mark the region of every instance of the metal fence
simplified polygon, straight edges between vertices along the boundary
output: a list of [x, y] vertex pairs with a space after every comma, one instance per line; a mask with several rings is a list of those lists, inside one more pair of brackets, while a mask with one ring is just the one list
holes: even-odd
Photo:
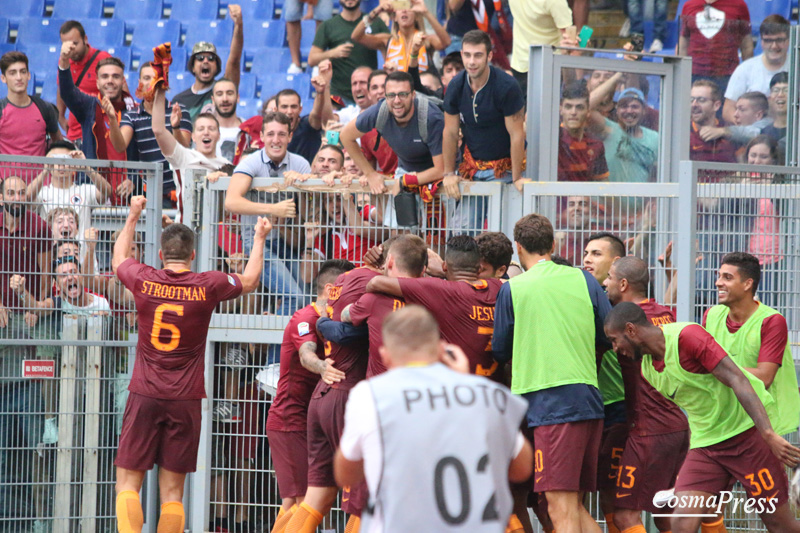
[[0, 227], [0, 439], [0, 531], [85, 532], [114, 531], [114, 460], [136, 340], [136, 319], [132, 297], [110, 271], [114, 233], [128, 214], [118, 188], [126, 179], [147, 187], [148, 203], [135, 244], [135, 254], [142, 260], [154, 265], [161, 220], [159, 166], [148, 164], [77, 160], [67, 154], [55, 159], [0, 156], [0, 174], [3, 178], [3, 223]]

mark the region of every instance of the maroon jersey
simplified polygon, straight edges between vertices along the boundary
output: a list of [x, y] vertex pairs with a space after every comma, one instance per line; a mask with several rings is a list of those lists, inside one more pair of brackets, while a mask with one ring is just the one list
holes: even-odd
[[317, 342], [317, 357], [324, 359], [324, 344], [320, 339], [316, 329], [316, 323], [322, 312], [314, 303], [297, 311], [290, 320], [285, 330], [281, 347], [280, 364], [280, 372], [276, 395], [270, 408], [266, 426], [266, 430], [291, 431], [306, 431], [307, 413], [311, 396], [320, 376], [305, 369], [300, 362], [299, 349], [306, 342]]
[[[716, 367], [728, 354], [704, 328], [698, 324], [690, 324], [681, 331], [678, 338], [679, 362], [682, 368], [688, 372], [698, 374], [707, 374], [712, 372]], [[665, 367], [664, 361], [653, 361], [653, 367], [661, 373]]]
[[351, 306], [350, 315], [353, 325], [360, 326], [367, 323], [369, 332], [369, 356], [366, 377], [369, 378], [381, 374], [387, 370], [380, 356], [379, 349], [382, 345], [382, 326], [384, 318], [389, 314], [405, 306], [404, 299], [376, 293], [367, 293], [358, 299], [356, 303]]
[[[622, 373], [625, 391], [627, 419], [631, 433], [640, 436], [649, 436], [665, 434], [688, 429], [688, 422], [686, 417], [676, 404], [668, 400], [660, 393], [641, 375], [641, 362], [622, 356], [618, 356]], [[675, 322], [673, 310], [659, 304], [653, 298], [636, 303], [644, 310], [647, 317], [654, 325], [659, 326]]]
[[158, 270], [129, 258], [118, 267], [117, 274], [122, 283], [133, 293], [138, 314], [139, 336], [133, 373], [129, 390], [148, 397], [173, 400], [205, 399], [204, 376], [204, 364], [207, 333], [211, 316], [219, 302], [238, 297], [242, 291], [242, 284], [238, 277], [215, 271], [196, 273], [185, 271]]
[[459, 281], [449, 281], [429, 277], [416, 279], [404, 278], [399, 280], [404, 299], [408, 303], [417, 303], [427, 308], [437, 319], [442, 337], [446, 342], [457, 345], [463, 349], [470, 363], [470, 373], [487, 376], [498, 381], [502, 381], [502, 372], [498, 372], [498, 364], [493, 358], [491, 345], [494, 323], [494, 311], [497, 295], [503, 283], [498, 279], [478, 280], [473, 282]]
[[[332, 386], [328, 385], [320, 379], [314, 392], [314, 397], [319, 397], [331, 387], [344, 390], [349, 390], [357, 383], [365, 378], [368, 356], [368, 339], [362, 339], [347, 345], [340, 345], [329, 341], [325, 342], [325, 357], [332, 359], [335, 368], [345, 373], [346, 377], [343, 381]], [[353, 303], [366, 293], [366, 285], [374, 277], [379, 273], [366, 267], [361, 267], [341, 274], [337, 279], [328, 300], [328, 314], [334, 321], [341, 321], [341, 313], [344, 308]]]

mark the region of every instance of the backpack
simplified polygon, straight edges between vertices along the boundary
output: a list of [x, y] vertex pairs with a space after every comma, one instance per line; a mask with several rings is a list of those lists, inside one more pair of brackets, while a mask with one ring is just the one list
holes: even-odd
[[[47, 134], [50, 135], [54, 132], [58, 131], [59, 126], [58, 121], [58, 117], [56, 109], [52, 104], [43, 100], [38, 96], [34, 95], [30, 95], [30, 97], [36, 106], [45, 122], [46, 130]], [[8, 97], [0, 99], [0, 120], [6, 106], [10, 103]]]
[[[423, 142], [427, 147], [428, 131], [428, 122], [429, 105], [435, 105], [443, 110], [443, 101], [439, 98], [418, 93], [415, 99], [416, 114], [417, 112], [418, 128]], [[386, 100], [383, 100], [379, 108], [375, 128], [378, 132], [373, 150], [377, 152], [382, 136], [382, 131], [385, 127], [390, 117], [390, 112]]]

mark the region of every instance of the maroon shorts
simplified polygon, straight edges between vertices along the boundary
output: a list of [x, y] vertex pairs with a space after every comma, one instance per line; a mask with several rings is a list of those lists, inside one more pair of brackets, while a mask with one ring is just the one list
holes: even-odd
[[603, 430], [601, 443], [598, 457], [597, 470], [598, 474], [597, 485], [597, 489], [601, 491], [615, 489], [622, 456], [628, 436], [628, 426], [627, 422], [615, 424]]
[[308, 485], [315, 487], [336, 487], [333, 471], [333, 460], [344, 426], [344, 416], [346, 403], [349, 395], [349, 390], [330, 389], [318, 398], [312, 398], [308, 410]]
[[345, 513], [355, 515], [359, 517], [361, 516], [362, 511], [366, 505], [369, 493], [366, 481], [363, 481], [357, 485], [350, 487], [344, 487], [342, 490], [341, 508]]
[[307, 431], [287, 431], [267, 430], [267, 435], [280, 496], [282, 499], [300, 497], [305, 496], [307, 487], [308, 462], [307, 443]]
[[746, 431], [722, 442], [708, 447], [691, 449], [688, 453], [676, 481], [675, 492], [700, 491], [716, 494], [728, 488], [732, 479], [737, 479], [743, 485], [748, 497], [769, 500], [776, 497], [778, 506], [789, 501], [788, 479], [781, 463], [774, 455], [754, 426]]
[[592, 492], [596, 490], [597, 472], [597, 461], [603, 425], [603, 419], [597, 419], [534, 427], [534, 492], [561, 491], [585, 491]]
[[169, 400], [153, 398], [130, 392], [123, 417], [123, 423], [115, 465], [129, 470], [142, 471], [150, 470], [154, 464], [176, 473], [187, 473], [196, 471], [201, 422], [201, 400]]
[[653, 504], [653, 498], [657, 491], [669, 489], [675, 485], [676, 478], [686, 456], [689, 444], [689, 431], [685, 430], [666, 434], [650, 436], [629, 435], [621, 460], [616, 489], [615, 507], [623, 509], [646, 511], [653, 513], [664, 512]]

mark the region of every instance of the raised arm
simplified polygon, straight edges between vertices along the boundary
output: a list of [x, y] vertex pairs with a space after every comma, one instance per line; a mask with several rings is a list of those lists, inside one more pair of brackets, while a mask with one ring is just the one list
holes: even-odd
[[371, 34], [366, 32], [366, 27], [365, 23], [371, 25], [375, 18], [383, 11], [390, 12], [391, 8], [388, 4], [379, 4], [356, 25], [351, 35], [351, 40], [373, 50], [379, 50], [384, 54], [392, 35], [388, 33]]
[[61, 52], [59, 57], [58, 70], [59, 94], [66, 106], [80, 123], [85, 118], [90, 105], [94, 105], [95, 99], [92, 97], [82, 92], [75, 86], [70, 69], [69, 57], [74, 47], [73, 43], [68, 41], [63, 43], [61, 48]]
[[117, 274], [117, 270], [120, 265], [132, 256], [131, 251], [134, 240], [136, 226], [143, 210], [146, 206], [147, 200], [144, 196], [135, 196], [131, 198], [130, 210], [124, 226], [119, 235], [114, 245], [112, 261], [112, 268], [114, 273]]
[[228, 11], [234, 22], [234, 28], [230, 46], [230, 50], [228, 58], [226, 62], [224, 77], [232, 81], [238, 89], [241, 75], [241, 59], [243, 47], [243, 24], [241, 8], [238, 4], [228, 4]]
[[166, 125], [165, 109], [166, 105], [165, 92], [162, 84], [155, 89], [154, 98], [152, 108], [152, 130], [162, 154], [166, 157], [174, 154], [178, 143], [173, 135], [167, 130]]
[[50, 297], [40, 301], [36, 300], [30, 292], [26, 288], [26, 277], [14, 274], [9, 281], [9, 287], [18, 297], [22, 306], [28, 311], [40, 315], [47, 315], [53, 312], [54, 302]]
[[385, 192], [384, 180], [383, 176], [376, 171], [367, 160], [356, 140], [360, 138], [364, 135], [356, 126], [356, 119], [353, 119], [343, 128], [340, 137], [342, 144], [355, 163], [367, 179], [372, 194], [380, 194]]
[[235, 274], [242, 282], [243, 287], [242, 294], [247, 294], [255, 290], [258, 286], [264, 262], [264, 245], [266, 238], [272, 229], [272, 224], [267, 218], [259, 217], [255, 226], [255, 235], [253, 244], [248, 261], [242, 274]]
[[333, 113], [330, 94], [330, 85], [332, 77], [332, 69], [330, 61], [324, 61], [319, 67], [319, 74], [311, 80], [312, 86], [315, 91], [315, 95], [312, 109], [308, 117], [310, 126], [316, 130], [321, 130], [324, 124], [333, 118]]
[[428, 10], [424, 0], [412, 0], [412, 11], [423, 16], [428, 22], [434, 31], [433, 35], [428, 34], [426, 40], [437, 50], [442, 50], [448, 47], [451, 43], [451, 39], [445, 28], [441, 25], [436, 17]]

